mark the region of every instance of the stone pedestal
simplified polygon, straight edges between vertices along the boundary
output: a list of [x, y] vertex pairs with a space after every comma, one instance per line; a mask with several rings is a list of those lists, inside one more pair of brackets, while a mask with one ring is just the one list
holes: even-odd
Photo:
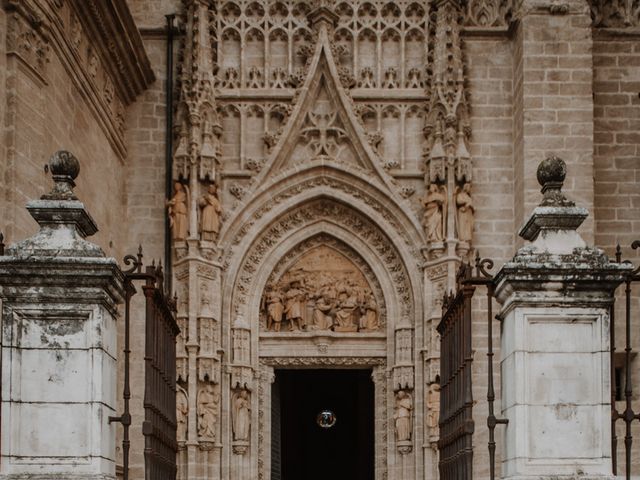
[[77, 160], [66, 152], [58, 152], [49, 163], [57, 186], [50, 194], [28, 204], [28, 209], [41, 228], [35, 236], [9, 247], [6, 256], [0, 256], [0, 297], [2, 301], [2, 409], [0, 478], [63, 479], [115, 479], [116, 424], [109, 425], [108, 417], [116, 414], [116, 304], [122, 297], [122, 274], [113, 258], [105, 258], [100, 248], [84, 239], [97, 230], [92, 219], [72, 192], [73, 180], [78, 172]]
[[502, 477], [510, 479], [555, 478], [608, 478], [612, 476], [610, 437], [610, 394], [609, 309], [613, 301], [613, 292], [630, 267], [623, 264], [611, 263], [602, 251], [587, 246], [576, 230], [588, 214], [586, 209], [577, 207], [562, 195], [560, 188], [564, 179], [564, 163], [558, 159], [550, 159], [542, 163], [537, 176], [543, 187], [544, 199], [521, 230], [520, 235], [532, 243], [520, 249], [512, 261], [507, 263], [496, 276], [496, 295], [502, 306], [501, 372], [502, 376], [502, 415], [510, 421], [505, 430]]

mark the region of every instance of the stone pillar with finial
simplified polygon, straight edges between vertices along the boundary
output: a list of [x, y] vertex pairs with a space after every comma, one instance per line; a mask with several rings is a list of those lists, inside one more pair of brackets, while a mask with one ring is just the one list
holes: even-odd
[[116, 360], [117, 354], [116, 307], [123, 295], [123, 275], [114, 259], [106, 257], [100, 247], [85, 239], [97, 231], [96, 224], [72, 190], [80, 170], [78, 161], [70, 152], [60, 151], [52, 155], [49, 164], [55, 186], [50, 193], [28, 203], [27, 209], [41, 227], [34, 236], [9, 246], [0, 258], [0, 298], [2, 302], [2, 403], [0, 479], [115, 479], [116, 425], [107, 423], [109, 416], [116, 414]]
[[588, 215], [587, 209], [577, 206], [563, 194], [562, 187], [566, 173], [566, 163], [557, 157], [549, 157], [540, 164], [537, 173], [543, 196], [542, 201], [533, 211], [518, 234], [529, 243], [519, 249], [513, 259], [505, 264], [495, 277], [497, 299], [503, 305], [499, 317], [502, 322], [501, 348], [502, 414], [507, 419], [502, 458], [502, 479], [555, 478], [612, 478], [610, 435], [610, 400], [609, 313], [614, 297], [614, 292], [632, 266], [611, 262], [601, 250], [587, 245], [577, 230]]

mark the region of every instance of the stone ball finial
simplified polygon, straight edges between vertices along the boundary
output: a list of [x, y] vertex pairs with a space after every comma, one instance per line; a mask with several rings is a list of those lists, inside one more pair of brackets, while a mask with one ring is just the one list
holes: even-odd
[[74, 180], [78, 177], [80, 166], [78, 159], [68, 151], [61, 150], [54, 153], [49, 160], [49, 168], [54, 182], [54, 186], [50, 193], [43, 195], [41, 199], [58, 200], [78, 200], [73, 191], [75, 184]]
[[548, 157], [539, 164], [537, 171], [537, 179], [540, 185], [543, 187], [548, 184], [558, 184], [562, 185], [565, 179], [567, 171], [565, 161], [554, 155]]
[[49, 160], [49, 167], [53, 176], [60, 176], [69, 177], [73, 180], [77, 179], [80, 169], [80, 165], [78, 159], [71, 153], [67, 151], [61, 150], [54, 153]]
[[559, 206], [566, 207], [575, 205], [575, 203], [567, 199], [562, 190], [567, 171], [566, 163], [557, 156], [553, 155], [543, 160], [538, 167], [537, 172], [537, 179], [542, 187], [541, 191], [543, 195], [541, 206]]

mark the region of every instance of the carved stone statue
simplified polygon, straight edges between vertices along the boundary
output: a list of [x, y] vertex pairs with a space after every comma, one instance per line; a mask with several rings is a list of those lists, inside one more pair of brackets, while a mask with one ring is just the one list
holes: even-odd
[[354, 314], [358, 306], [356, 297], [351, 293], [344, 290], [340, 292], [338, 299], [338, 306], [335, 315], [335, 320], [336, 324], [334, 327], [334, 331], [348, 332], [357, 331], [357, 326], [354, 320]]
[[457, 210], [456, 214], [458, 236], [459, 240], [471, 242], [473, 236], [474, 218], [475, 209], [473, 205], [470, 193], [471, 191], [471, 184], [466, 182], [460, 190], [459, 186], [456, 191], [455, 200]]
[[166, 202], [168, 209], [172, 238], [175, 241], [179, 241], [186, 240], [188, 233], [188, 197], [184, 186], [179, 182], [174, 182], [174, 196]]
[[360, 329], [364, 331], [374, 331], [378, 329], [378, 311], [377, 304], [374, 297], [372, 293], [369, 293], [367, 297], [366, 301], [364, 305], [364, 314], [360, 320]]
[[402, 442], [411, 440], [412, 432], [412, 423], [411, 421], [413, 406], [412, 398], [410, 394], [404, 390], [401, 390], [396, 393], [396, 403], [394, 415], [395, 427], [397, 441]]
[[266, 304], [267, 302], [267, 329], [272, 330], [276, 332], [280, 332], [284, 311], [284, 306], [282, 302], [282, 296], [278, 290], [271, 290], [267, 295]]
[[315, 301], [312, 319], [312, 330], [329, 330], [333, 325], [333, 319], [330, 313], [334, 307], [334, 303], [324, 296], [320, 296]]
[[215, 183], [210, 183], [205, 194], [199, 199], [199, 205], [202, 211], [200, 226], [201, 239], [205, 241], [215, 241], [218, 235], [220, 224], [220, 215], [222, 211], [222, 208], [217, 196], [217, 188]]
[[425, 211], [423, 217], [423, 223], [427, 236], [427, 241], [440, 242], [444, 240], [444, 214], [446, 202], [446, 189], [444, 186], [440, 187], [433, 182], [429, 187], [422, 200]]
[[303, 326], [305, 302], [306, 296], [305, 292], [301, 287], [300, 281], [295, 280], [290, 283], [290, 286], [285, 295], [286, 301], [285, 312], [287, 319], [290, 323], [290, 330], [302, 330]]
[[232, 418], [233, 438], [237, 441], [249, 441], [250, 423], [250, 400], [248, 391], [244, 389], [240, 389], [233, 397], [232, 410]]
[[187, 395], [184, 389], [179, 386], [176, 393], [176, 409], [177, 431], [177, 441], [182, 442], [187, 440], [188, 424], [188, 400]]
[[198, 436], [204, 439], [214, 440], [218, 413], [218, 407], [220, 399], [212, 384], [207, 383], [201, 387], [198, 393], [197, 402], [198, 430]]

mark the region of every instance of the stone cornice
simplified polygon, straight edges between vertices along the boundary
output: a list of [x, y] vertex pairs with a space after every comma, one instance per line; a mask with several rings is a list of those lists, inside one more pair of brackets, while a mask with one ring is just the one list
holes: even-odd
[[[104, 132], [106, 137], [121, 160], [125, 159], [124, 126], [125, 106], [131, 104], [155, 79], [149, 60], [143, 48], [142, 40], [124, 0], [4, 0], [1, 6], [15, 17], [9, 19], [10, 25], [25, 25], [14, 34], [15, 52], [9, 45], [8, 54], [14, 54], [43, 80], [44, 84], [48, 84], [47, 65], [51, 51], [55, 53]], [[29, 42], [22, 41], [22, 37], [27, 38]]]
[[122, 97], [125, 104], [129, 104], [155, 80], [154, 74], [144, 48], [140, 34], [131, 15], [125, 0], [72, 0], [71, 3], [94, 41], [103, 61]]

